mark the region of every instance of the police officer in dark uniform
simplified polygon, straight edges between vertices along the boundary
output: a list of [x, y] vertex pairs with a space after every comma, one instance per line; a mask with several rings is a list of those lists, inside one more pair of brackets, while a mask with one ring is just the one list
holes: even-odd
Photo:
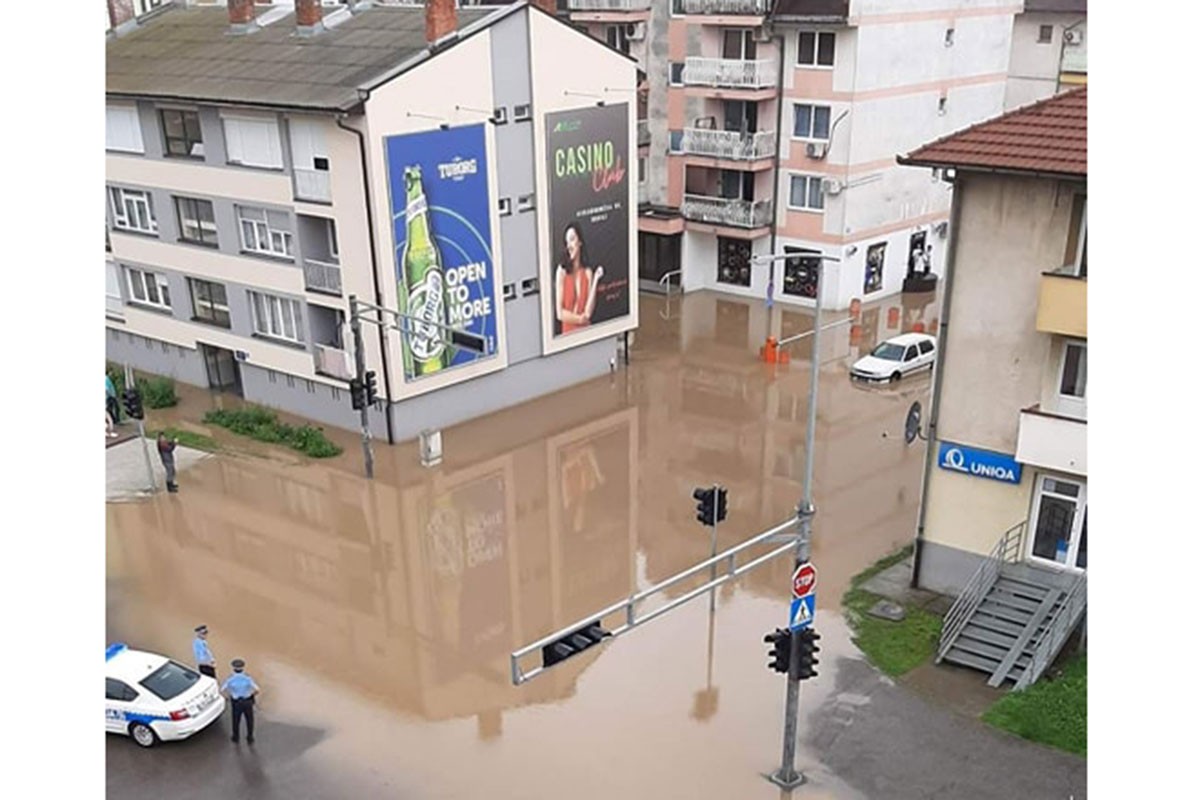
[[244, 672], [245, 662], [241, 658], [231, 661], [233, 672], [223, 683], [221, 689], [229, 696], [232, 706], [232, 731], [231, 742], [238, 743], [242, 717], [246, 718], [247, 742], [253, 744], [255, 740], [254, 735], [254, 714], [255, 696], [261, 691], [254, 679]]

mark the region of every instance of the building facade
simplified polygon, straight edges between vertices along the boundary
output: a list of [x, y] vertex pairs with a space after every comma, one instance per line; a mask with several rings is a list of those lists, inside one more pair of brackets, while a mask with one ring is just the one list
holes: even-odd
[[[350, 297], [409, 317], [367, 312], [393, 326], [362, 325], [365, 368], [378, 374], [379, 400], [369, 414], [374, 434], [395, 442], [607, 373], [615, 362], [619, 337], [637, 326], [635, 183], [629, 166], [637, 122], [629, 101], [597, 103], [606, 86], [634, 91], [637, 64], [530, 4], [457, 9], [453, 0], [434, 0], [423, 8], [362, 3], [329, 11], [315, 0], [263, 11], [247, 0], [230, 0], [224, 7], [174, 5], [109, 40], [107, 130], [107, 351], [110, 359], [342, 427], [357, 428], [346, 385], [356, 370], [350, 325]], [[481, 338], [482, 353], [448, 340], [450, 327]], [[446, 74], [475, 76], [447, 89]]]
[[[649, 112], [644, 120], [639, 241], [642, 284], [653, 287], [680, 271], [684, 290], [705, 288], [800, 305], [814, 304], [819, 254], [841, 259], [827, 264], [823, 304], [845, 309], [855, 297], [867, 302], [900, 292], [910, 274], [941, 271], [950, 199], [947, 187], [896, 166], [893, 155], [1002, 111], [1015, 12], [1011, 3], [945, 2], [935, 10], [908, 0], [567, 0], [571, 20], [638, 59], [648, 75], [644, 90]], [[753, 256], [795, 253], [795, 259], [767, 264], [752, 263]]]
[[956, 202], [930, 422], [930, 439], [918, 533], [917, 579], [922, 587], [956, 595], [1003, 539], [1008, 541], [1008, 559], [1068, 578], [1087, 572], [1087, 222], [1086, 87], [1007, 114], [920, 149], [901, 161], [952, 173]]
[[1014, 17], [1012, 51], [1005, 100], [1005, 111], [1041, 100], [1053, 94], [1086, 84], [1087, 75], [1087, 0], [1025, 0], [1023, 11]]

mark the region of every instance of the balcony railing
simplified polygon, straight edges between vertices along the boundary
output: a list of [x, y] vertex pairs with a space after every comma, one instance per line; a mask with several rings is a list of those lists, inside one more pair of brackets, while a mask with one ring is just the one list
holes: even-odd
[[686, 154], [696, 155], [735, 160], [755, 160], [775, 157], [776, 149], [776, 135], [774, 131], [767, 131], [743, 134], [737, 131], [728, 131], [694, 128], [684, 128], [681, 149]]
[[317, 373], [347, 381], [353, 377], [354, 373], [349, 353], [345, 351], [329, 345], [314, 344], [314, 368]]
[[330, 172], [326, 171], [294, 168], [295, 193], [296, 199], [323, 202], [331, 202]]
[[684, 14], [709, 15], [765, 15], [769, 10], [772, 0], [681, 0]]
[[684, 85], [748, 89], [772, 88], [777, 85], [777, 74], [776, 61], [767, 59], [748, 60], [695, 57], [687, 57], [685, 63], [682, 77]]
[[305, 259], [303, 268], [306, 288], [310, 291], [314, 291], [337, 295], [342, 295], [341, 272], [339, 265], [311, 259]]
[[649, 10], [652, 0], [568, 0], [568, 10], [573, 11], [642, 11]]
[[637, 121], [637, 140], [638, 146], [641, 146], [650, 144], [651, 138], [648, 124], [648, 120], [642, 119]]
[[1041, 279], [1036, 321], [1036, 329], [1041, 332], [1086, 338], [1087, 334], [1087, 279], [1060, 271], [1044, 273]]
[[771, 202], [767, 200], [750, 201], [697, 195], [685, 195], [681, 213], [686, 219], [713, 224], [745, 228], [756, 228], [769, 225], [772, 211]]
[[1083, 475], [1087, 474], [1087, 419], [1060, 413], [1049, 412], [1037, 406], [1020, 411], [1016, 456], [1019, 462], [1041, 468]]
[[109, 316], [123, 316], [123, 304], [120, 296], [106, 295], [106, 314]]

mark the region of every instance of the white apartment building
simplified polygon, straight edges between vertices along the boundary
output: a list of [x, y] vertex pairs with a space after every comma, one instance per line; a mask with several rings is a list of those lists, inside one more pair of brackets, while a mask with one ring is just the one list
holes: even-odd
[[1087, 77], [1087, 0], [1024, 0], [1024, 10], [1014, 18], [1012, 53], [1005, 99], [1005, 111], [1038, 101], [1056, 93], [1085, 85]]

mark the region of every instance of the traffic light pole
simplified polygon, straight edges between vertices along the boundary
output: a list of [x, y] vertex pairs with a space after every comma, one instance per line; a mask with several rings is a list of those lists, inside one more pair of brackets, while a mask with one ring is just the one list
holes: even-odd
[[[361, 322], [356, 295], [349, 295], [350, 318], [352, 336], [354, 341], [356, 379], [360, 385], [365, 385], [366, 375], [366, 367]], [[364, 402], [360, 411], [361, 432], [365, 474], [368, 479], [374, 479], [374, 460], [371, 445], [371, 437], [369, 423], [369, 404]]]
[[[145, 433], [144, 418], [136, 419], [138, 427], [139, 437], [141, 441], [151, 492], [157, 492], [157, 486]], [[124, 365], [125, 371], [125, 385], [126, 389], [133, 388], [137, 389], [131, 365], [127, 363]]]

